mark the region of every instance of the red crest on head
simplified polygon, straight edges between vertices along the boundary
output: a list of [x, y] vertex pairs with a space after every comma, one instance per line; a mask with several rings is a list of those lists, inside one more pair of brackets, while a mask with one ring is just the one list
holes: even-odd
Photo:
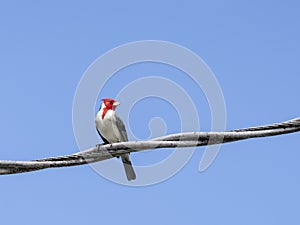
[[113, 103], [116, 102], [114, 99], [110, 98], [106, 98], [102, 99], [102, 100], [107, 108], [111, 109], [113, 107]]
[[103, 120], [108, 110], [114, 110], [115, 108], [115, 106], [113, 104], [117, 101], [111, 98], [103, 98], [102, 101], [104, 102], [105, 108], [103, 110], [102, 118]]

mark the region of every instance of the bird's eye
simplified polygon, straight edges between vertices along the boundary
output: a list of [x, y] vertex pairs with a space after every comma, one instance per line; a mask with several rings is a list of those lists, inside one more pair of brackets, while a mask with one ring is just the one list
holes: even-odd
[[110, 104], [113, 105], [113, 101], [110, 101]]

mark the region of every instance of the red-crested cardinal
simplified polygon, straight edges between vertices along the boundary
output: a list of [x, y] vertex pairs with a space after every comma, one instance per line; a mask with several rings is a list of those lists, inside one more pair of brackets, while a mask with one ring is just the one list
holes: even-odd
[[[96, 128], [98, 132], [105, 144], [119, 142], [124, 142], [128, 141], [126, 129], [124, 124], [120, 118], [115, 111], [116, 108], [120, 103], [113, 99], [109, 98], [104, 98], [106, 99], [102, 99], [103, 102], [99, 111], [97, 114], [95, 121], [96, 125]], [[128, 154], [125, 154], [120, 156], [123, 163], [127, 178], [129, 181], [137, 178], [135, 173]]]

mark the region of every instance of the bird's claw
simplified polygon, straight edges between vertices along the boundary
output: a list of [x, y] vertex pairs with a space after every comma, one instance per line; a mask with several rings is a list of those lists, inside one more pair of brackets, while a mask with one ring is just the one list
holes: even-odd
[[102, 144], [96, 144], [96, 148], [98, 148], [98, 150], [100, 146], [104, 145], [104, 143], [100, 143]]

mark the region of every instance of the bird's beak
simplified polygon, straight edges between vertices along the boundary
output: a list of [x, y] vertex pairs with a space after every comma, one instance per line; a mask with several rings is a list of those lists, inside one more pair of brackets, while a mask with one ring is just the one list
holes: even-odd
[[113, 104], [114, 107], [115, 105], [115, 107], [121, 104], [120, 103], [120, 102], [115, 101]]

